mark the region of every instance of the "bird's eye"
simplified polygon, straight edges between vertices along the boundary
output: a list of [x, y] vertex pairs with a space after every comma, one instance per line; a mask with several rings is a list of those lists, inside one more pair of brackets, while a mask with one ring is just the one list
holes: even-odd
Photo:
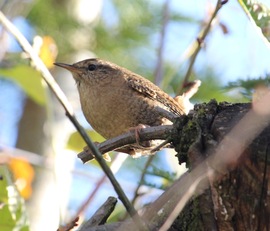
[[93, 71], [96, 70], [97, 66], [93, 64], [89, 64], [91, 65], [88, 65], [88, 69], [89, 71]]

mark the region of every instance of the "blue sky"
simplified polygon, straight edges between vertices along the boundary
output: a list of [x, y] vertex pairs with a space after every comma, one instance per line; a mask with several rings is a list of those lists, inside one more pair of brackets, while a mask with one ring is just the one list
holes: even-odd
[[[218, 13], [218, 20], [228, 27], [229, 34], [224, 35], [220, 27], [216, 26], [209, 35], [206, 40], [206, 48], [201, 51], [196, 61], [195, 68], [201, 70], [210, 65], [220, 77], [223, 83], [235, 80], [239, 78], [244, 79], [248, 77], [258, 77], [267, 73], [270, 73], [270, 67], [269, 63], [270, 57], [270, 49], [266, 45], [258, 34], [256, 29], [250, 22], [248, 18], [240, 6], [237, 1], [230, 0]], [[174, 62], [176, 62], [189, 44], [197, 37], [199, 29], [197, 25], [187, 24], [180, 28], [172, 28], [173, 34], [168, 36], [171, 41], [168, 41], [166, 51], [166, 56]], [[183, 1], [171, 0], [171, 8], [176, 9], [186, 15], [199, 19], [205, 19], [210, 5], [213, 9], [217, 1], [201, 0], [199, 1], [195, 0]], [[270, 1], [268, 0], [263, 1], [270, 7]], [[179, 45], [178, 50], [175, 46], [176, 42]]]

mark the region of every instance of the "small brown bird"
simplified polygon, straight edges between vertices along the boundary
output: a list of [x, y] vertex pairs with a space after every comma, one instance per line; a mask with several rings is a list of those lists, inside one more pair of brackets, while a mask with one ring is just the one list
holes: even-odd
[[[72, 65], [61, 63], [55, 63], [55, 65], [65, 68], [71, 72], [77, 84], [82, 108], [84, 115], [92, 127], [99, 133], [107, 139], [117, 136], [137, 127], [142, 125], [149, 126], [155, 126], [167, 123], [167, 119], [163, 118], [161, 114], [154, 110], [156, 106], [158, 106], [180, 116], [184, 114], [184, 110], [180, 103], [175, 100], [150, 81], [126, 69], [104, 60], [98, 59], [88, 59], [75, 63]], [[131, 153], [143, 153], [145, 149], [149, 149], [149, 147], [138, 146], [138, 144], [129, 147]]]

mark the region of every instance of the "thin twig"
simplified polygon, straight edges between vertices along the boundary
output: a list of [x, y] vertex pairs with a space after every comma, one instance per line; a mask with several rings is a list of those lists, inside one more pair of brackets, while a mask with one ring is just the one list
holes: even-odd
[[72, 221], [64, 226], [59, 227], [57, 230], [58, 231], [70, 231], [77, 226], [78, 226], [79, 217], [76, 217], [76, 218], [72, 220]]
[[172, 139], [168, 138], [160, 144], [155, 147], [152, 149], [151, 149], [150, 153], [154, 153], [160, 150], [169, 143], [172, 141], [170, 140]]
[[[98, 148], [101, 154], [108, 153], [106, 152], [112, 151], [129, 144], [133, 144], [137, 142], [135, 133], [129, 132], [128, 132], [121, 135], [105, 141], [97, 145]], [[140, 141], [146, 141], [158, 139], [159, 140], [163, 140], [167, 139], [169, 135], [172, 131], [173, 129], [173, 125], [160, 125], [162, 126], [148, 127], [140, 130]], [[78, 154], [78, 156], [84, 163], [88, 161], [93, 159], [92, 153], [89, 153], [88, 150], [82, 152]]]
[[[76, 215], [73, 217], [77, 217], [83, 214], [88, 206], [95, 197], [98, 191], [106, 180], [106, 175], [104, 174], [96, 183], [94, 188], [91, 193], [88, 197], [82, 204], [76, 212]], [[128, 157], [126, 156], [121, 155], [118, 153], [112, 160], [110, 168], [114, 174], [118, 171], [122, 164], [125, 160]]]
[[169, 19], [169, 6], [170, 0], [166, 0], [166, 1], [164, 4], [163, 17], [162, 26], [160, 34], [160, 41], [158, 49], [158, 58], [156, 66], [154, 73], [154, 83], [159, 86], [160, 86], [161, 82], [162, 82], [163, 66], [163, 58], [165, 39], [166, 31]]
[[109, 197], [104, 204], [100, 206], [100, 207], [95, 213], [89, 220], [85, 222], [79, 230], [81, 231], [85, 231], [92, 227], [95, 227], [104, 224], [107, 220], [108, 218], [114, 210], [115, 206], [116, 206], [117, 200], [115, 197]]
[[188, 69], [183, 81], [182, 86], [181, 84], [178, 90], [176, 95], [181, 95], [183, 92], [183, 90], [189, 79], [194, 65], [196, 59], [198, 54], [201, 49], [203, 42], [204, 44], [205, 39], [209, 32], [211, 28], [212, 23], [216, 16], [218, 12], [227, 1], [222, 0], [218, 0], [216, 6], [216, 7], [208, 23], [207, 24], [206, 28], [202, 30], [196, 40], [196, 49], [195, 49], [193, 54], [191, 57]]
[[125, 194], [120, 185], [116, 179], [100, 153], [87, 134], [75, 117], [73, 110], [71, 106], [63, 92], [50, 73], [36, 52], [29, 43], [26, 39], [16, 27], [6, 18], [4, 14], [0, 10], [0, 21], [3, 25], [7, 31], [8, 31], [14, 36], [21, 46], [26, 53], [28, 53], [33, 63], [36, 68], [41, 74], [44, 80], [52, 91], [65, 110], [67, 116], [76, 128], [82, 137], [93, 153], [95, 157], [99, 164], [110, 180], [114, 188], [120, 199], [131, 216], [135, 218], [136, 224], [143, 230], [147, 229], [145, 225], [138, 215], [137, 212], [132, 205]]
[[138, 185], [134, 193], [134, 196], [132, 200], [131, 201], [132, 204], [135, 205], [135, 203], [139, 195], [139, 190], [143, 183], [144, 183], [144, 179], [147, 172], [148, 167], [149, 167], [153, 160], [155, 156], [153, 154], [151, 157], [150, 155], [146, 162], [143, 169], [140, 180], [139, 181]]

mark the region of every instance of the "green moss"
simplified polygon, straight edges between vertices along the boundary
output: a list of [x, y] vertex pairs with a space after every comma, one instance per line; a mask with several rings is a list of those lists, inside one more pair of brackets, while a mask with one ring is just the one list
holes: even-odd
[[[188, 156], [191, 147], [203, 149], [201, 139], [210, 139], [212, 138], [208, 131], [214, 117], [217, 111], [217, 103], [215, 100], [211, 100], [209, 103], [205, 103], [197, 105], [195, 105], [194, 111], [186, 117], [177, 119], [174, 124], [176, 128], [175, 132], [172, 136], [174, 147], [178, 154], [177, 155], [180, 164], [185, 162], [187, 167], [191, 167], [192, 161]], [[202, 151], [204, 150], [199, 150]]]

